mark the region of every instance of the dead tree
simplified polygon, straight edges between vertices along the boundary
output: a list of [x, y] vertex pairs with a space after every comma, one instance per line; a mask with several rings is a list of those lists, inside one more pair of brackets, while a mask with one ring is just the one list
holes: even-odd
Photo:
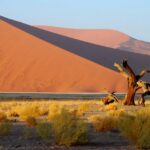
[[128, 88], [127, 95], [125, 100], [124, 105], [135, 105], [135, 103], [134, 98], [136, 93], [139, 88], [137, 84], [137, 83], [146, 73], [150, 72], [150, 71], [144, 70], [143, 69], [139, 75], [135, 75], [134, 71], [133, 70], [128, 64], [127, 60], [123, 60], [122, 64], [119, 64], [115, 63], [114, 65], [127, 80], [128, 84]]
[[104, 104], [104, 105], [108, 105], [112, 103], [117, 102], [118, 104], [119, 101], [115, 94], [115, 92], [111, 92], [105, 91], [109, 94], [107, 96], [102, 99], [102, 100]]
[[150, 95], [150, 83], [140, 80], [137, 82], [137, 83], [140, 89], [141, 87], [143, 91], [143, 92], [140, 97], [139, 101], [138, 102], [139, 105], [141, 105], [145, 106], [145, 96]]

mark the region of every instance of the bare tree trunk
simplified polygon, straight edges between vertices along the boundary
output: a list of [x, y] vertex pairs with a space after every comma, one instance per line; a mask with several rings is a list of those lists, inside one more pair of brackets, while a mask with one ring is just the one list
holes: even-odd
[[123, 66], [127, 71], [129, 75], [128, 76], [128, 87], [127, 96], [124, 104], [127, 105], [135, 105], [134, 97], [135, 97], [137, 86], [137, 79], [135, 74], [131, 67], [128, 65], [127, 61], [123, 61]]
[[150, 71], [148, 70], [142, 70], [139, 75], [136, 75], [133, 70], [128, 64], [127, 60], [123, 60], [122, 64], [121, 65], [116, 63], [114, 64], [115, 68], [116, 66], [117, 68], [124, 77], [127, 78], [128, 86], [127, 96], [125, 100], [124, 105], [135, 105], [134, 96], [135, 98], [136, 91], [137, 91], [139, 87], [138, 87], [137, 83], [146, 73], [150, 73]]
[[124, 104], [125, 105], [135, 105], [134, 99], [136, 92], [136, 87], [132, 86], [128, 88], [127, 96], [125, 101]]

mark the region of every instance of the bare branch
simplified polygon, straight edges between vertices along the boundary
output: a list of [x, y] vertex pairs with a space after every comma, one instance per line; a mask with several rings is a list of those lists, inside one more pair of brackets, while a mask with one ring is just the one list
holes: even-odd
[[148, 70], [142, 70], [139, 75], [139, 78], [142, 78], [145, 74], [150, 73], [150, 71]]
[[148, 84], [146, 85], [150, 87], [150, 83], [146, 83]]
[[123, 60], [123, 64], [122, 62], [124, 68], [127, 70], [133, 80], [136, 81], [136, 78], [135, 74], [130, 66], [128, 65], [127, 60]]
[[127, 78], [129, 77], [127, 73], [125, 72], [120, 64], [114, 63], [114, 65], [126, 79]]
[[111, 94], [108, 94], [107, 98], [108, 96], [108, 99], [112, 100], [110, 99], [114, 99], [116, 102], [120, 102], [119, 101], [115, 94], [114, 93], [109, 93]]

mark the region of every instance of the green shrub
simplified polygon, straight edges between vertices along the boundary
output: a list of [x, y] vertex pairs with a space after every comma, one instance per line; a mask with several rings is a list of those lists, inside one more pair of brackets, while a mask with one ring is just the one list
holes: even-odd
[[0, 136], [2, 136], [9, 135], [11, 131], [12, 125], [13, 124], [9, 121], [5, 120], [1, 122], [0, 123]]
[[146, 113], [140, 112], [138, 113], [134, 116], [129, 115], [123, 116], [119, 119], [118, 124], [118, 126], [122, 134], [130, 140], [128, 141], [130, 141], [135, 145], [140, 148], [150, 148], [150, 124], [149, 113], [148, 115], [144, 114]]
[[31, 116], [28, 116], [26, 119], [27, 126], [32, 128], [36, 126], [37, 124], [36, 118]]
[[46, 122], [41, 122], [37, 124], [36, 128], [38, 135], [44, 139], [47, 139], [51, 137], [52, 131], [52, 127], [50, 123]]
[[64, 145], [68, 146], [81, 144], [85, 144], [87, 141], [87, 124], [85, 123], [76, 116], [78, 115], [75, 115], [64, 109], [62, 109], [60, 114], [55, 115], [55, 118], [52, 119], [52, 124], [55, 140], [55, 142], [59, 145]]

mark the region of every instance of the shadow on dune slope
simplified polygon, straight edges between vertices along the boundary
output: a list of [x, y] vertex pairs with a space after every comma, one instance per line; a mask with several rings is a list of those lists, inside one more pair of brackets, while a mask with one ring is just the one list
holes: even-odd
[[[100, 64], [111, 69], [115, 70], [115, 68], [113, 66], [114, 62], [120, 62], [123, 58], [127, 58], [129, 61], [129, 62], [136, 71], [137, 72], [144, 68], [150, 69], [150, 56], [146, 55], [132, 53], [119, 50], [115, 50], [112, 48], [110, 48], [93, 44], [64, 36], [51, 32], [40, 29], [23, 23], [6, 18], [1, 16], [0, 19], [34, 36], [54, 45], [64, 49], [65, 50], [80, 56], [84, 58], [94, 62], [98, 64]], [[146, 76], [146, 78], [144, 79], [150, 80], [150, 76]]]

